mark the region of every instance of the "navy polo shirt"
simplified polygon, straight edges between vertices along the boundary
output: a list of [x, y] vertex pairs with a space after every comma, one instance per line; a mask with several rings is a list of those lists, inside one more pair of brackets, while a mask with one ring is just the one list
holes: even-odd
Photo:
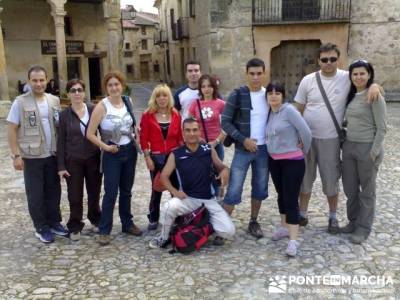
[[199, 144], [198, 149], [194, 152], [188, 149], [185, 145], [173, 151], [175, 158], [176, 168], [182, 189], [189, 197], [203, 199], [211, 199], [213, 196], [211, 190], [211, 182], [212, 184], [211, 171], [212, 160], [211, 153], [211, 146], [207, 144]]

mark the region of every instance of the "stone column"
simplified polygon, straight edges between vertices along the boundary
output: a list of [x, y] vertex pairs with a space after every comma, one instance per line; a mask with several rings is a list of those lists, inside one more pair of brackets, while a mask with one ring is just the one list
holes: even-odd
[[[6, 117], [10, 108], [11, 103], [9, 100], [9, 96], [8, 81], [6, 69], [5, 52], [3, 39], [1, 23], [1, 18], [0, 20], [0, 118], [2, 118]], [[0, 15], [1, 13], [3, 9], [4, 8], [0, 7]]]
[[52, 12], [51, 10], [51, 15], [53, 16], [55, 24], [56, 43], [57, 51], [57, 60], [59, 80], [60, 92], [62, 93], [65, 89], [66, 83], [68, 78], [67, 75], [67, 68], [66, 47], [65, 38], [64, 19], [66, 12], [64, 9], [64, 5], [66, 2], [66, 0], [48, 0], [48, 2], [51, 6]]
[[121, 70], [120, 61], [120, 56], [122, 48], [121, 42], [122, 40], [121, 34], [122, 30], [121, 26], [120, 5], [120, 0], [105, 0], [103, 4], [104, 13], [104, 17], [106, 21], [108, 33], [108, 54], [107, 52], [109, 66], [109, 70]]

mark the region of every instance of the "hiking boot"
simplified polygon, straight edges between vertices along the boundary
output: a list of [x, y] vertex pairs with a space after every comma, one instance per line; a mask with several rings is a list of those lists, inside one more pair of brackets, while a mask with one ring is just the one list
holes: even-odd
[[158, 227], [158, 222], [149, 222], [147, 229], [150, 231], [156, 230]]
[[349, 234], [354, 232], [356, 228], [354, 223], [352, 222], [349, 223], [345, 226], [344, 227], [340, 227], [340, 233]]
[[299, 226], [303, 226], [303, 227], [307, 225], [308, 223], [308, 218], [306, 217], [300, 216], [299, 219]]
[[350, 236], [350, 241], [355, 244], [360, 244], [365, 241], [368, 237], [368, 234], [366, 232], [359, 229], [357, 230], [355, 230]]
[[44, 243], [50, 243], [54, 242], [54, 237], [53, 233], [49, 230], [43, 230], [39, 232], [35, 232], [35, 236], [41, 241]]
[[248, 229], [248, 233], [250, 233], [250, 234], [258, 239], [263, 237], [264, 235], [258, 222], [254, 220], [252, 220], [249, 222]]
[[123, 230], [123, 232], [128, 234], [130, 235], [137, 236], [141, 236], [143, 232], [142, 233], [141, 229], [134, 224], [129, 229], [125, 230]]
[[225, 243], [225, 239], [219, 236], [216, 236], [214, 240], [213, 241], [213, 245], [218, 246], [223, 246]]
[[152, 240], [150, 241], [149, 246], [149, 247], [153, 249], [162, 248], [166, 248], [167, 246], [170, 242], [170, 240], [166, 239], [168, 240], [163, 239], [162, 236], [157, 236], [159, 237], [156, 237]]
[[102, 246], [104, 246], [110, 244], [111, 239], [110, 235], [103, 234], [96, 236], [96, 241]]
[[68, 236], [69, 232], [61, 223], [55, 223], [50, 229], [52, 233], [53, 233], [59, 236]]
[[79, 241], [80, 239], [80, 232], [76, 232], [74, 233], [70, 233], [70, 239], [73, 241]]
[[285, 227], [279, 227], [279, 228], [275, 230], [271, 238], [273, 241], [277, 241], [287, 237], [289, 237], [289, 232], [287, 228]]
[[328, 232], [332, 234], [336, 234], [340, 233], [339, 223], [338, 223], [337, 219], [331, 218], [329, 219], [328, 228]]
[[287, 248], [285, 252], [288, 256], [293, 257], [295, 257], [297, 255], [297, 251], [300, 243], [295, 240], [290, 240], [288, 244]]

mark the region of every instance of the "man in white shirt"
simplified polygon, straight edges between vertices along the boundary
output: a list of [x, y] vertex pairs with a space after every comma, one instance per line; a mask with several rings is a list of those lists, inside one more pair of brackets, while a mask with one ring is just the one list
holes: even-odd
[[[327, 198], [329, 206], [329, 215], [328, 232], [334, 234], [340, 231], [336, 216], [336, 212], [338, 203], [339, 181], [341, 176], [340, 159], [340, 143], [337, 131], [334, 125], [333, 120], [327, 108], [316, 80], [316, 73], [320, 74], [321, 80], [328, 99], [340, 127], [343, 120], [348, 95], [350, 88], [350, 81], [348, 71], [338, 69], [338, 60], [340, 56], [340, 51], [336, 45], [329, 43], [320, 46], [318, 50], [318, 63], [321, 70], [307, 75], [301, 81], [296, 95], [294, 99], [297, 107], [310, 127], [313, 139], [311, 148], [306, 157], [306, 170], [303, 181], [300, 196], [300, 226], [306, 226], [308, 222], [307, 215], [308, 204], [311, 196], [312, 188], [314, 182], [316, 178], [316, 173], [317, 165], [321, 178], [323, 191]], [[370, 91], [371, 99], [379, 94], [379, 85], [374, 85]]]
[[174, 106], [180, 113], [183, 121], [188, 117], [188, 110], [192, 102], [199, 98], [198, 81], [201, 75], [201, 67], [199, 62], [195, 61], [189, 61], [185, 64], [186, 72], [186, 78], [188, 82], [177, 90], [174, 96]]
[[23, 170], [24, 174], [25, 187], [30, 215], [36, 230], [35, 234], [43, 243], [49, 243], [54, 241], [53, 233], [62, 236], [67, 236], [68, 232], [61, 224], [60, 200], [61, 196], [61, 189], [57, 166], [56, 153], [56, 134], [60, 108], [60, 101], [58, 97], [45, 93], [47, 78], [46, 70], [40, 66], [32, 66], [28, 72], [28, 80], [32, 90], [17, 97], [13, 103], [7, 119], [8, 123], [8, 141], [13, 161], [13, 165], [16, 170]]
[[228, 97], [224, 110], [221, 117], [221, 124], [222, 128], [235, 142], [235, 151], [231, 166], [230, 179], [226, 194], [224, 200], [224, 208], [230, 215], [233, 211], [235, 206], [241, 202], [244, 182], [247, 175], [248, 168], [251, 166], [252, 172], [251, 189], [251, 214], [248, 228], [248, 232], [255, 237], [259, 238], [263, 237], [263, 233], [257, 219], [262, 201], [268, 197], [268, 156], [266, 142], [266, 127], [268, 112], [268, 107], [265, 93], [265, 89], [262, 85], [265, 74], [265, 64], [261, 59], [253, 58], [247, 62], [246, 69], [247, 85], [234, 90]]

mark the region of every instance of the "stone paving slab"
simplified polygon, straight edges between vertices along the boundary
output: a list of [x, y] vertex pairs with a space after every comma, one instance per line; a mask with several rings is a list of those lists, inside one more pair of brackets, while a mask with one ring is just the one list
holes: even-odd
[[[271, 181], [269, 185], [270, 196], [263, 204], [260, 215], [260, 221], [266, 237], [257, 241], [246, 233], [250, 210], [250, 175], [245, 184], [243, 202], [232, 215], [237, 229], [235, 239], [219, 248], [210, 244], [192, 255], [170, 254], [166, 251], [149, 249], [148, 242], [154, 235], [147, 232], [143, 237], [132, 237], [122, 234], [116, 207], [114, 217], [113, 240], [110, 245], [102, 247], [95, 243], [93, 230], [86, 226], [79, 242], [57, 237], [55, 242], [47, 246], [36, 239], [28, 213], [24, 189], [22, 173], [13, 170], [6, 141], [5, 121], [0, 121], [0, 245], [0, 299], [227, 299], [400, 299], [400, 135], [400, 104], [388, 104], [389, 119], [385, 158], [379, 173], [377, 195], [377, 214], [374, 229], [368, 241], [362, 245], [352, 245], [344, 235], [333, 236], [327, 233], [327, 204], [322, 194], [320, 181], [317, 181], [310, 205], [310, 224], [300, 231], [301, 246], [298, 257], [290, 259], [284, 255], [287, 241], [274, 242], [270, 240], [274, 226], [280, 222], [275, 194]], [[339, 275], [348, 276], [384, 276], [393, 280], [386, 287], [358, 286], [337, 285], [329, 286], [317, 282], [307, 285], [289, 284], [289, 276], [307, 276]], [[150, 181], [142, 156], [138, 161], [132, 204], [135, 223], [146, 229]], [[62, 211], [64, 223], [69, 214], [65, 184], [63, 184]], [[345, 198], [341, 193], [338, 217], [341, 224], [345, 223]], [[231, 162], [232, 149], [227, 149], [226, 161]], [[279, 287], [284, 294], [276, 294], [274, 287]]]

